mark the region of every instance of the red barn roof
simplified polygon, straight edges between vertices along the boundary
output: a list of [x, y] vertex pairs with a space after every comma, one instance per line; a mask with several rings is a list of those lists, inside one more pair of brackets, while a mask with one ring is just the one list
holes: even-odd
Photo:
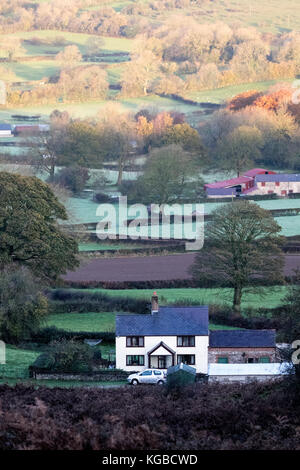
[[246, 183], [252, 180], [252, 178], [247, 176], [241, 176], [239, 177], [221, 181], [215, 183], [205, 184], [205, 188], [223, 188], [230, 187], [241, 184]]
[[244, 173], [243, 176], [254, 177], [260, 174], [276, 174], [276, 172], [267, 170], [266, 169], [258, 168], [254, 168]]

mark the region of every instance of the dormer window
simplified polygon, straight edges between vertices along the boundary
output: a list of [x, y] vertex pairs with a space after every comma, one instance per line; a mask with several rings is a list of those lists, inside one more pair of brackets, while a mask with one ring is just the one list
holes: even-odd
[[194, 347], [195, 345], [195, 336], [177, 336], [177, 346], [180, 347]]

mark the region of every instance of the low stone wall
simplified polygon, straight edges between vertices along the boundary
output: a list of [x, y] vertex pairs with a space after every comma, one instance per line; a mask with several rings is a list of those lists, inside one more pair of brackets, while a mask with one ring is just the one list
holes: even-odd
[[105, 373], [84, 374], [60, 373], [35, 373], [33, 377], [37, 380], [52, 380], [67, 381], [71, 380], [80, 381], [91, 381], [112, 382], [126, 380], [129, 374], [124, 371], [112, 372], [105, 371]]
[[215, 382], [226, 383], [238, 382], [239, 383], [247, 383], [255, 381], [260, 382], [267, 382], [280, 380], [283, 378], [282, 375], [259, 375], [255, 376], [255, 375], [251, 376], [245, 375], [241, 375], [239, 376], [209, 376], [209, 383]]

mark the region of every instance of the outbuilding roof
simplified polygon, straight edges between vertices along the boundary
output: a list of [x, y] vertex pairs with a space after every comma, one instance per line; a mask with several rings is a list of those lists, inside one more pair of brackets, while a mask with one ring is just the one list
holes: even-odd
[[236, 195], [236, 188], [212, 188], [208, 187], [206, 190], [206, 194], [209, 196], [215, 196], [213, 195], [220, 196], [229, 196]]
[[224, 188], [242, 184], [251, 181], [251, 179], [253, 179], [247, 176], [241, 176], [239, 177], [221, 181], [218, 182], [205, 184], [205, 188]]
[[284, 173], [280, 174], [257, 175], [255, 179], [256, 182], [300, 182], [300, 174], [282, 174]]
[[208, 336], [208, 306], [196, 306], [194, 307], [160, 307], [158, 312], [150, 314], [116, 315], [116, 336], [175, 336], [179, 335]]
[[209, 342], [209, 347], [222, 348], [243, 348], [247, 347], [252, 348], [257, 348], [261, 347], [274, 348], [276, 345], [276, 341], [275, 330], [269, 329], [267, 330], [220, 330], [210, 331]]
[[268, 170], [261, 168], [254, 168], [244, 173], [243, 176], [255, 177], [256, 175], [263, 174], [275, 174], [276, 172]]

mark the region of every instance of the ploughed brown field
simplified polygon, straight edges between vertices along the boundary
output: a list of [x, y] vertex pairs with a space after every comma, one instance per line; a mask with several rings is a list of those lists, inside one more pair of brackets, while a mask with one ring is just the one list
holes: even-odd
[[[78, 282], [101, 281], [121, 282], [140, 281], [163, 281], [185, 279], [192, 278], [188, 271], [195, 258], [196, 253], [185, 253], [183, 254], [154, 256], [99, 259], [90, 260], [82, 263], [76, 271], [67, 273], [64, 279], [68, 281]], [[294, 255], [286, 255], [284, 272], [285, 276], [293, 276], [295, 269], [300, 268], [300, 256]]]

